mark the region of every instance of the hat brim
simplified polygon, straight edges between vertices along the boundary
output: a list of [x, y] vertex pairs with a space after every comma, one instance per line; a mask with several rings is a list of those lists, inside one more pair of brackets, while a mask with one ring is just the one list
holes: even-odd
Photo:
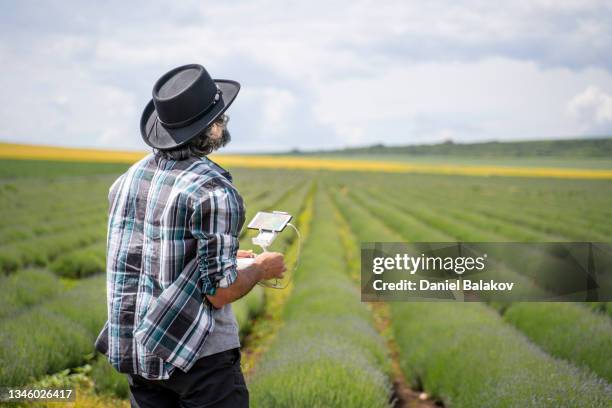
[[194, 122], [184, 127], [176, 128], [170, 128], [166, 127], [158, 120], [152, 98], [145, 108], [141, 117], [140, 126], [141, 135], [146, 144], [156, 149], [162, 150], [166, 150], [175, 148], [185, 144], [198, 135], [214, 122], [217, 118], [227, 110], [237, 95], [240, 89], [240, 85], [237, 81], [218, 79], [213, 79], [221, 90], [221, 97], [210, 111]]

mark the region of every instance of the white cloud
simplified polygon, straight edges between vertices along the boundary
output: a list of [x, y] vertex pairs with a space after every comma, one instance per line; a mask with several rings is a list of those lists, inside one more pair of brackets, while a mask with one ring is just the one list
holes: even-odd
[[77, 64], [46, 65], [22, 63], [6, 69], [4, 78], [0, 78], [0, 85], [6, 98], [10, 97], [10, 103], [3, 102], [0, 111], [0, 127], [2, 137], [8, 140], [70, 146], [93, 146], [113, 148], [141, 148], [141, 142], [134, 137], [138, 130], [139, 107], [134, 94], [128, 89], [104, 83], [81, 70]]
[[567, 137], [588, 134], [588, 130], [580, 127], [566, 109], [566, 102], [587, 85], [590, 79], [597, 79], [602, 85], [612, 89], [612, 76], [602, 70], [594, 69], [577, 72], [566, 68], [544, 69], [532, 63], [496, 58], [472, 62], [440, 63], [423, 63], [383, 70], [377, 75], [367, 78], [349, 78], [316, 88], [317, 96], [315, 114], [322, 123], [339, 123], [348, 128], [361, 128], [363, 134], [371, 136], [371, 141], [386, 141], [390, 143], [421, 143], [425, 141], [439, 141], [451, 137], [456, 140], [521, 139], [544, 137]]
[[[289, 130], [292, 119], [297, 102], [297, 98], [290, 90], [272, 87], [246, 87], [241, 90], [237, 103], [247, 106], [254, 118], [256, 118], [256, 126], [258, 133], [273, 137]], [[234, 115], [230, 113], [233, 122]]]
[[[35, 142], [129, 148], [145, 148], [138, 131], [138, 120], [156, 79], [165, 71], [182, 63], [201, 62], [214, 77], [238, 79], [244, 87], [230, 112], [233, 141], [228, 150], [253, 150], [328, 147], [381, 142], [424, 143], [451, 137], [458, 140], [539, 138], [579, 136], [610, 130], [607, 114], [612, 78], [612, 3], [598, 0], [560, 2], [549, 0], [496, 3], [484, 1], [391, 1], [285, 2], [266, 0], [227, 3], [194, 1], [168, 3], [149, 1], [139, 3], [110, 1], [102, 8], [68, 0], [54, 5], [24, 1], [7, 4], [0, 18], [0, 60], [2, 64], [0, 118], [0, 138]], [[579, 98], [591, 85], [599, 90], [595, 96]]]
[[289, 90], [270, 88], [265, 88], [261, 93], [261, 98], [263, 115], [267, 129], [272, 132], [279, 133], [288, 129], [289, 116], [296, 105], [296, 98]]
[[579, 123], [582, 131], [597, 134], [612, 134], [612, 95], [605, 93], [597, 87], [591, 85], [571, 99], [567, 106], [569, 112]]
[[346, 145], [361, 145], [368, 142], [366, 135], [363, 128], [359, 126], [349, 125], [345, 125], [343, 121], [339, 121], [336, 123], [330, 123], [342, 139]]

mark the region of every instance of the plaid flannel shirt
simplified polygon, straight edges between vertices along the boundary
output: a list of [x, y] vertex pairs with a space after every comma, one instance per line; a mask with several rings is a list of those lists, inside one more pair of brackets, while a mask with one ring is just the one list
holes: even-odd
[[185, 371], [190, 369], [202, 353], [205, 341], [214, 328], [213, 307], [204, 295], [213, 295], [217, 287], [229, 287], [237, 277], [236, 260], [239, 233], [244, 223], [245, 210], [242, 198], [233, 185], [231, 175], [206, 157], [177, 161], [158, 158], [151, 153], [118, 178], [109, 189], [109, 213], [107, 243], [107, 297], [108, 319], [96, 342], [96, 349], [106, 355], [109, 361], [119, 372], [135, 374], [151, 379], [167, 379], [175, 368]]

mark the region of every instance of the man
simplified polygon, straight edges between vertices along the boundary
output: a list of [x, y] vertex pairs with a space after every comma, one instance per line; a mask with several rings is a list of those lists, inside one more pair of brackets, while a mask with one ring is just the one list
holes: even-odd
[[240, 366], [240, 347], [237, 324], [230, 304], [249, 292], [259, 280], [282, 277], [285, 270], [283, 256], [277, 252], [258, 255], [252, 264], [238, 271], [236, 257], [253, 257], [252, 251], [239, 251], [238, 237], [245, 220], [243, 199], [233, 185], [231, 174], [206, 157], [209, 153], [227, 144], [230, 139], [225, 112], [239, 92], [240, 84], [229, 80], [213, 80], [202, 65], [192, 64], [175, 68], [164, 75], [154, 84], [153, 97], [144, 110], [140, 125], [142, 138], [154, 150], [117, 179], [109, 189], [109, 214], [107, 244], [107, 277], [108, 319], [96, 342], [96, 347], [118, 371], [127, 374], [132, 407], [248, 407], [248, 392]]

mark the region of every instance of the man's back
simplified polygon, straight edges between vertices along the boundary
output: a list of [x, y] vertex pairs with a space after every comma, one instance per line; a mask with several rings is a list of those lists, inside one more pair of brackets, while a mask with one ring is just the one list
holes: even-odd
[[176, 366], [186, 372], [205, 351], [202, 346], [214, 328], [213, 308], [204, 295], [213, 295], [217, 287], [228, 287], [236, 278], [236, 253], [238, 249], [238, 235], [244, 222], [244, 203], [232, 183], [230, 174], [207, 158], [191, 158], [179, 161], [169, 160], [150, 154], [132, 167], [114, 182], [109, 191], [109, 215], [107, 245], [107, 270], [108, 320], [96, 343], [96, 348], [107, 355], [112, 365], [121, 372], [136, 374], [149, 379], [166, 379]]

